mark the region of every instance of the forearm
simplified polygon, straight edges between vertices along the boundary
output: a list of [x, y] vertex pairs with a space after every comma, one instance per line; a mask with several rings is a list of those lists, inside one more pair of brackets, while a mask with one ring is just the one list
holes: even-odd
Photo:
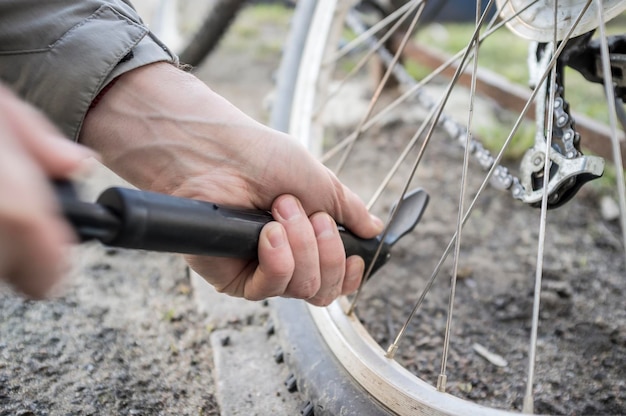
[[[262, 176], [257, 172], [248, 172], [253, 165], [249, 162], [255, 153], [254, 145], [262, 141], [262, 136], [272, 134], [273, 140], [277, 140], [275, 133], [248, 117], [192, 75], [184, 72], [171, 65], [162, 63], [149, 65], [122, 75], [88, 113], [79, 140], [100, 153], [104, 163], [127, 180], [140, 188], [169, 193], [198, 192], [182, 189], [190, 178], [209, 178], [208, 169], [215, 168], [215, 175], [223, 176], [233, 187], [254, 185], [255, 177]], [[258, 140], [249, 140], [246, 146], [241, 146], [241, 142], [252, 136]], [[268, 139], [264, 144], [271, 147], [273, 142]]]

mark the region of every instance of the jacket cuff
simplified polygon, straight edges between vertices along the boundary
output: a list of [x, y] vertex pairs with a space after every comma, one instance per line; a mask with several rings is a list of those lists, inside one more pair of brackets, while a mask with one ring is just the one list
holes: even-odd
[[116, 77], [141, 66], [156, 62], [178, 62], [177, 57], [152, 35], [139, 18], [135, 20], [108, 5], [102, 5], [92, 14], [73, 27], [45, 50], [32, 53], [18, 53], [8, 56], [1, 56], [0, 61], [19, 67], [19, 76], [9, 84], [25, 99], [39, 108], [69, 137], [77, 140], [85, 117], [93, 101], [104, 87]]

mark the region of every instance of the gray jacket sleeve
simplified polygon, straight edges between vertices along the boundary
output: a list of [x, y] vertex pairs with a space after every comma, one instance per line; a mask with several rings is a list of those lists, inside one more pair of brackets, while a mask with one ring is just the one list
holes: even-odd
[[125, 72], [150, 63], [162, 61], [177, 63], [177, 58], [157, 38], [153, 36], [132, 7], [124, 0], [0, 0], [0, 78], [19, 95], [46, 113], [69, 138], [77, 139], [85, 116], [94, 98], [111, 80]]

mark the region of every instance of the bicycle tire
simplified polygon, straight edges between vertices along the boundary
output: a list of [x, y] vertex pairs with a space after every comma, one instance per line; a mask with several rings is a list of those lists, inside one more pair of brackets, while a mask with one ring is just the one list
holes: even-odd
[[[432, 386], [421, 383], [392, 361], [384, 361], [384, 352], [377, 344], [363, 333], [357, 318], [347, 316], [342, 312], [347, 305], [337, 302], [327, 308], [316, 308], [297, 301], [280, 299], [273, 302], [275, 320], [286, 354], [286, 360], [293, 369], [298, 379], [298, 386], [313, 402], [316, 415], [386, 414], [429, 415], [438, 414], [481, 415], [512, 414], [503, 410], [485, 408], [439, 392]], [[308, 82], [316, 76], [307, 73], [307, 68], [321, 65], [322, 59], [320, 54], [311, 61], [303, 58], [308, 49], [307, 42], [325, 42], [327, 26], [315, 24], [316, 14], [335, 13], [334, 7], [321, 0], [299, 0], [277, 86], [278, 94], [272, 110], [272, 121], [273, 127], [290, 133], [319, 155], [321, 143], [310, 138], [308, 120], [304, 120], [300, 126], [294, 126], [294, 121], [302, 112], [311, 111], [312, 102], [299, 102], [300, 98], [294, 97], [299, 89], [298, 82]], [[367, 355], [375, 356], [373, 365], [371, 360], [364, 366], [352, 364]]]
[[200, 26], [188, 43], [187, 43], [179, 54], [180, 62], [195, 67], [201, 64], [202, 61], [208, 57], [217, 46], [236, 18], [237, 15], [245, 4], [247, 0], [216, 0]]
[[178, 55], [181, 64], [197, 67], [215, 49], [236, 18], [239, 12], [245, 5], [245, 0], [204, 0], [200, 2], [194, 2], [190, 0], [154, 0], [146, 2], [142, 2], [137, 5], [139, 11], [145, 19], [153, 32]]

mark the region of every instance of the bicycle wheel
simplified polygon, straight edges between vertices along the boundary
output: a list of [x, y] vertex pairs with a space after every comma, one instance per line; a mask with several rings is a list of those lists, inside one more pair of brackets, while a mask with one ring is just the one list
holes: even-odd
[[147, 19], [152, 31], [179, 56], [181, 63], [196, 67], [212, 52], [228, 29], [245, 3], [245, 0], [208, 0], [201, 2], [185, 0], [155, 0], [153, 1], [140, 3], [141, 8], [140, 13]]
[[[546, 225], [547, 208], [557, 208], [570, 199], [583, 182], [602, 174], [602, 161], [583, 153], [564, 96], [561, 54], [571, 38], [603, 25], [608, 16], [575, 32], [568, 30], [582, 15], [589, 22], [599, 9], [585, 1], [559, 2], [556, 41], [536, 44], [531, 55], [536, 121], [530, 123], [531, 143], [515, 173], [501, 166], [504, 154], [522, 123], [522, 117], [509, 119], [510, 133], [494, 127], [486, 132], [501, 135], [502, 149], [488, 151], [471, 132], [491, 127], [495, 118], [484, 120], [494, 104], [475, 97], [474, 81], [468, 87], [429, 74], [422, 79], [406, 59], [395, 58], [405, 42], [384, 37], [395, 26], [413, 29], [400, 16], [419, 16], [421, 1], [410, 2], [397, 14], [385, 17], [361, 4], [331, 0], [299, 1], [286, 58], [279, 74], [278, 96], [274, 106], [273, 125], [292, 134], [338, 173], [339, 178], [363, 196], [373, 211], [383, 216], [408, 188], [419, 186], [430, 192], [431, 203], [417, 229], [395, 247], [392, 260], [365, 284], [357, 296], [339, 300], [327, 308], [310, 307], [298, 301], [276, 300], [274, 308], [288, 363], [294, 368], [300, 389], [310, 396], [316, 414], [424, 414], [489, 415], [520, 411], [546, 413], [619, 414], [625, 412], [626, 390], [624, 375], [626, 351], [622, 243], [612, 235], [619, 228], [602, 219], [593, 208], [599, 196], [592, 189], [560, 210], [550, 211], [550, 224]], [[514, 18], [531, 27], [538, 14], [553, 16], [553, 2], [533, 2], [521, 8], [520, 2], [501, 0], [500, 11], [513, 4], [514, 13], [503, 12], [502, 21], [479, 21], [481, 42], [471, 42], [477, 32], [472, 30], [457, 58], [460, 68], [482, 64], [481, 51], [504, 23], [516, 30]], [[386, 78], [371, 86], [366, 61], [383, 61], [400, 83], [400, 90], [383, 88]], [[626, 7], [618, 2], [607, 2], [601, 9], [614, 16]], [[582, 163], [562, 177], [557, 173], [575, 160]], [[509, 118], [496, 108], [497, 118]], [[525, 36], [547, 41], [531, 32]], [[396, 318], [405, 310], [409, 318]]]

